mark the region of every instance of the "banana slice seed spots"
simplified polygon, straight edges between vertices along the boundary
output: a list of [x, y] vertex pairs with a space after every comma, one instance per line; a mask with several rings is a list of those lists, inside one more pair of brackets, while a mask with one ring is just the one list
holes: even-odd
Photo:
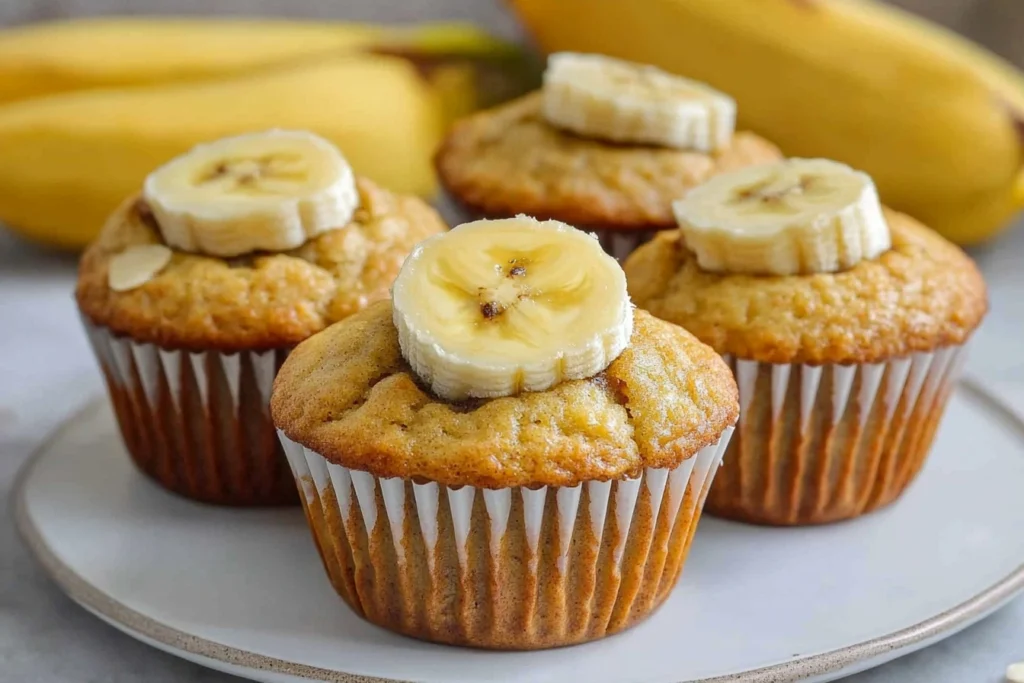
[[486, 322], [495, 320], [525, 297], [527, 293], [524, 289], [507, 280], [494, 287], [480, 287], [478, 293], [480, 312]]
[[491, 320], [499, 316], [506, 310], [505, 307], [494, 301], [486, 301], [485, 303], [481, 303], [480, 306], [481, 313], [486, 320]]
[[619, 90], [623, 96], [656, 102], [670, 102], [676, 99], [683, 100], [710, 100], [709, 94], [682, 84], [661, 70], [646, 66], [616, 65], [611, 68], [605, 63], [604, 68], [594, 71], [591, 75], [597, 83], [605, 81]]
[[[494, 342], [493, 337], [535, 345], [532, 336], [545, 337], [544, 329], [536, 329], [525, 335], [526, 329], [550, 325], [558, 314], [573, 316], [586, 292], [589, 278], [585, 270], [578, 274], [561, 262], [570, 256], [545, 248], [510, 256], [507, 249], [493, 250], [480, 256], [484, 268], [468, 267], [465, 253], [441, 260], [433, 276], [445, 291], [472, 298], [477, 311], [475, 318], [461, 323], [491, 329], [482, 333], [481, 344]], [[460, 324], [459, 320], [451, 319], [452, 324]]]
[[259, 251], [283, 251], [298, 247], [314, 236], [348, 225], [360, 202], [352, 169], [342, 154], [330, 141], [306, 131], [273, 130], [220, 139], [199, 145], [161, 166], [145, 179], [142, 194], [167, 245], [188, 252], [231, 258]]
[[802, 175], [795, 179], [784, 178], [766, 179], [744, 188], [740, 188], [736, 193], [732, 203], [737, 206], [737, 210], [745, 214], [757, 214], [766, 212], [791, 215], [798, 214], [806, 210], [800, 203], [832, 202], [829, 190], [823, 186], [818, 177], [807, 175]]
[[217, 162], [196, 180], [196, 184], [220, 191], [262, 195], [286, 195], [294, 192], [295, 186], [304, 182], [309, 175], [308, 169], [300, 156], [281, 154], [266, 154], [256, 158], [247, 158], [227, 159]]
[[879, 255], [890, 247], [891, 239], [874, 184], [868, 176], [842, 164], [822, 159], [789, 159], [771, 164], [750, 167], [717, 176], [690, 191], [672, 206], [688, 249], [695, 254], [701, 268], [714, 272], [731, 272], [767, 275], [788, 275], [838, 271]]
[[503, 396], [522, 389], [541, 390], [571, 375], [576, 378], [597, 373], [626, 346], [633, 318], [621, 269], [593, 238], [564, 224], [522, 218], [471, 223], [422, 244], [405, 263], [392, 292], [397, 326], [406, 330], [403, 351], [415, 370], [442, 396]]
[[726, 201], [731, 211], [740, 216], [758, 217], [777, 216], [808, 216], [820, 211], [830, 211], [841, 201], [854, 202], [857, 196], [849, 193], [848, 183], [834, 182], [829, 178], [818, 174], [783, 172], [776, 175], [762, 178], [750, 183], [736, 187]]
[[532, 289], [526, 282], [518, 281], [527, 276], [526, 264], [529, 260], [525, 258], [513, 258], [508, 260], [507, 266], [496, 265], [495, 269], [504, 280], [495, 288], [479, 287], [480, 311], [485, 321], [493, 321], [524, 299], [530, 297], [533, 293]]

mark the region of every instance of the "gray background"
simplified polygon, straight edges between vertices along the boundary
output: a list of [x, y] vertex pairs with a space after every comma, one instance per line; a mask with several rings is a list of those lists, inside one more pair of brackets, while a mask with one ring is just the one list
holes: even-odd
[[[69, 295], [74, 281], [74, 259], [25, 246], [0, 230], [0, 510], [7, 510], [7, 495], [16, 470], [46, 432], [100, 385], [77, 325]], [[0, 515], [0, 683], [169, 683], [183, 681], [222, 683], [237, 680], [181, 661], [123, 636], [74, 605], [36, 567], [18, 540], [8, 515]], [[78, 15], [118, 13], [258, 14], [405, 21], [448, 18], [471, 19], [506, 37], [520, 36], [514, 21], [497, 0], [0, 0], [0, 25]], [[1009, 662], [1024, 658], [1024, 601], [1019, 601], [962, 634], [882, 668], [848, 679], [849, 683], [997, 683]], [[1024, 66], [1024, 0], [899, 0], [897, 4], [927, 15], [986, 44]], [[1024, 285], [1014, 255], [1024, 249], [1024, 236], [1018, 231], [976, 254], [993, 285], [993, 314], [986, 326], [989, 342], [998, 338], [1019, 340], [1005, 348], [1018, 350], [1024, 306], [1017, 294]], [[990, 376], [1017, 380], [1018, 406], [1024, 407], [1024, 363], [1005, 354], [981, 353], [976, 347], [974, 368]], [[66, 352], [48, 359], [29, 358], [34, 335], [65, 340]]]

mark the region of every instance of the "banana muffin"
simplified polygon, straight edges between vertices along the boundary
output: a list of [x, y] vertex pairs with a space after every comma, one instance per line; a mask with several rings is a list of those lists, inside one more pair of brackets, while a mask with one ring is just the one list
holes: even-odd
[[453, 125], [434, 160], [441, 180], [449, 195], [476, 215], [503, 217], [522, 213], [561, 220], [596, 233], [607, 252], [620, 259], [658, 231], [675, 226], [670, 204], [688, 189], [721, 172], [778, 159], [781, 153], [773, 144], [749, 132], [734, 133], [735, 104], [731, 98], [708, 87], [656, 69], [596, 55], [562, 53], [551, 55], [542, 90], [491, 110], [477, 113]]
[[707, 490], [738, 414], [737, 388], [725, 362], [683, 329], [632, 309], [621, 269], [593, 238], [564, 224], [521, 218], [467, 224], [417, 246], [396, 280], [392, 298], [332, 326], [299, 345], [283, 365], [274, 386], [270, 409], [304, 496], [304, 506], [323, 564], [337, 592], [359, 616], [396, 632], [436, 642], [499, 649], [533, 649], [579, 643], [614, 633], [641, 621], [666, 599], [681, 572]]
[[222, 140], [201, 146], [154, 172], [139, 195], [125, 201], [82, 257], [76, 293], [79, 309], [107, 384], [127, 450], [140, 469], [168, 489], [196, 500], [229, 505], [297, 504], [297, 491], [269, 418], [268, 403], [273, 377], [289, 350], [306, 337], [388, 295], [391, 282], [415, 243], [447, 228], [435, 212], [419, 199], [395, 195], [354, 176], [339, 151], [326, 141], [308, 133], [275, 131]]
[[892, 502], [906, 489], [924, 463], [945, 406], [965, 358], [964, 346], [987, 312], [986, 287], [975, 265], [960, 249], [906, 215], [882, 208], [870, 177], [835, 162], [798, 159], [718, 177], [675, 204], [681, 229], [664, 233], [634, 253], [625, 266], [633, 301], [658, 317], [683, 326], [724, 356], [737, 375], [742, 415], [708, 502], [708, 512], [747, 522], [780, 525], [824, 523], [854, 517]]

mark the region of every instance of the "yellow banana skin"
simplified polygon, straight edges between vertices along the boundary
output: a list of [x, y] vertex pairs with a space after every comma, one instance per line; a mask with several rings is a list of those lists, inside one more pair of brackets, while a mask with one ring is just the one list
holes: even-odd
[[459, 22], [402, 26], [273, 20], [149, 19], [109, 18], [46, 24], [0, 31], [0, 222], [30, 239], [59, 247], [80, 248], [90, 241], [125, 194], [136, 191], [149, 171], [199, 142], [232, 134], [275, 127], [312, 129], [338, 144], [358, 171], [395, 190], [428, 195], [436, 188], [430, 159], [446, 123], [477, 108], [536, 87], [540, 69], [521, 49]]
[[329, 58], [340, 54], [384, 48], [406, 50], [411, 52], [483, 55], [510, 51], [509, 46], [464, 23], [430, 24], [405, 28], [370, 24], [247, 19], [130, 18], [114, 17], [38, 24], [0, 30], [0, 103], [80, 89], [131, 86], [229, 76], [317, 57]]
[[509, 0], [543, 49], [597, 52], [648, 63], [712, 84], [737, 98], [740, 124], [771, 138], [789, 155], [832, 158], [872, 174], [886, 203], [912, 214], [951, 239], [965, 245], [980, 242], [1001, 231], [1024, 203], [1020, 123], [1024, 118], [1024, 83], [1012, 68], [965, 41], [870, 0]]
[[79, 248], [92, 239], [111, 210], [127, 195], [137, 192], [148, 172], [200, 142], [245, 132], [274, 128], [305, 129], [322, 135], [338, 145], [356, 171], [401, 192], [430, 195], [435, 189], [430, 159], [443, 131], [442, 110], [429, 84], [406, 59], [373, 55], [342, 57], [214, 81], [117, 89], [88, 90], [23, 101], [0, 108], [0, 220], [17, 232], [53, 246]]

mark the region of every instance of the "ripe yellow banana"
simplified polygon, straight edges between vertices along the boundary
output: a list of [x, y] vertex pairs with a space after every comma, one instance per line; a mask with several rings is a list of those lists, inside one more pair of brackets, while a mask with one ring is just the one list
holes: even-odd
[[538, 86], [540, 69], [518, 49], [465, 24], [453, 23], [401, 27], [259, 20], [114, 19], [76, 21], [0, 31], [0, 222], [34, 240], [70, 249], [85, 246], [126, 193], [137, 191], [148, 171], [199, 143], [230, 135], [276, 127], [311, 129], [339, 146], [358, 171], [397, 191], [431, 195], [436, 186], [429, 159], [445, 126], [453, 119]]
[[0, 30], [0, 103], [73, 90], [106, 87], [120, 87], [228, 76], [317, 57], [325, 58], [360, 51], [393, 51], [421, 57], [442, 55], [495, 56], [510, 53], [510, 46], [465, 23], [425, 24], [407, 28], [368, 24], [245, 19], [204, 19], [168, 18], [148, 19], [116, 17], [37, 24]]
[[871, 174], [885, 202], [913, 215], [962, 245], [979, 242], [998, 232], [1024, 204], [1024, 176], [1020, 126], [1024, 118], [1024, 79], [1011, 67], [955, 35], [870, 0], [558, 0], [509, 0], [544, 50], [597, 52], [654, 65], [708, 83], [736, 98], [740, 124], [772, 139], [789, 155], [833, 158]]
[[436, 94], [405, 59], [372, 55], [343, 57], [302, 66], [265, 71], [230, 79], [114, 90], [82, 91], [13, 103], [0, 109], [0, 222], [37, 240], [59, 246], [78, 247], [88, 242], [104, 222], [104, 218], [125, 196], [138, 191], [150, 171], [201, 142], [243, 133], [274, 128], [311, 130], [336, 144], [357, 172], [401, 192], [431, 194], [435, 188], [430, 159], [444, 129]]

